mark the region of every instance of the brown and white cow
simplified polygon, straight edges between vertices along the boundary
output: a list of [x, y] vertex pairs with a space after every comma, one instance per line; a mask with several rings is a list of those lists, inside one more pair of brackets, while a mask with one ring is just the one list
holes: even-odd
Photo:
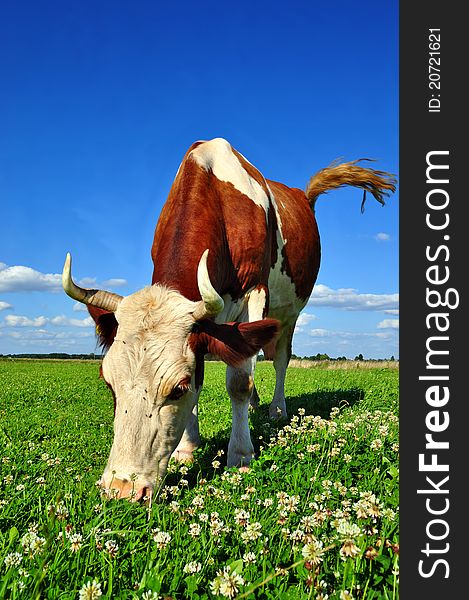
[[86, 304], [96, 323], [101, 344], [107, 349], [102, 365], [102, 375], [113, 393], [115, 402], [114, 439], [101, 484], [108, 493], [136, 500], [152, 493], [155, 483], [163, 477], [171, 455], [181, 460], [188, 460], [200, 442], [197, 415], [197, 404], [203, 381], [204, 356], [209, 353], [227, 362], [226, 384], [232, 407], [232, 427], [227, 456], [227, 466], [248, 466], [254, 454], [248, 423], [249, 402], [255, 391], [253, 378], [257, 354], [261, 348], [273, 362], [276, 373], [276, 386], [270, 409], [270, 416], [286, 415], [284, 384], [295, 324], [313, 289], [320, 263], [320, 240], [314, 213], [315, 201], [320, 194], [345, 185], [355, 186], [369, 192], [383, 205], [383, 197], [395, 189], [394, 178], [386, 173], [359, 166], [358, 161], [333, 165], [320, 171], [310, 181], [305, 192], [267, 179], [224, 139], [217, 138], [210, 141], [196, 142], [188, 150], [180, 166], [157, 224], [151, 252], [154, 266], [152, 285], [125, 297], [101, 290], [89, 290], [77, 287], [71, 277], [71, 258], [67, 256], [63, 274], [63, 288], [73, 298]]

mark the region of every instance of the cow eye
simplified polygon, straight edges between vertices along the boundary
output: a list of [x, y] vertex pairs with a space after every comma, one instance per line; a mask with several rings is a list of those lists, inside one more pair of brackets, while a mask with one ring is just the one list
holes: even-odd
[[169, 395], [169, 399], [174, 400], [176, 400], [180, 398], [187, 390], [178, 385], [178, 386], [175, 387]]
[[172, 400], [176, 400], [178, 399], [184, 394], [190, 390], [190, 378], [188, 377], [179, 382], [179, 384], [175, 386], [170, 394], [169, 393], [169, 398]]

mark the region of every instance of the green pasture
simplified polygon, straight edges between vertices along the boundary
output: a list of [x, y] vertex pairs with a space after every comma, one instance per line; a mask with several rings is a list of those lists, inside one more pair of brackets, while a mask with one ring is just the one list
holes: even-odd
[[398, 459], [398, 369], [380, 367], [347, 369], [289, 368], [286, 385], [289, 419], [273, 422], [268, 419], [268, 405], [274, 389], [274, 369], [268, 361], [257, 364], [256, 383], [261, 400], [259, 411], [251, 413], [251, 434], [258, 455], [249, 472], [224, 468], [230, 425], [230, 403], [224, 387], [225, 369], [221, 363], [208, 362], [199, 413], [203, 443], [190, 467], [173, 464], [151, 506], [102, 499], [95, 485], [103, 470], [112, 441], [113, 403], [109, 390], [98, 376], [98, 361], [44, 361], [0, 359], [0, 599], [183, 599], [223, 598], [278, 599], [397, 599], [399, 595]]

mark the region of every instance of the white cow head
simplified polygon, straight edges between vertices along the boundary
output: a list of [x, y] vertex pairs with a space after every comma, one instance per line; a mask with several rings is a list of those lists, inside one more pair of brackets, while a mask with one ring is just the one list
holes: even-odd
[[63, 286], [69, 296], [93, 307], [113, 312], [117, 323], [114, 340], [103, 360], [102, 375], [113, 392], [115, 403], [114, 438], [108, 461], [100, 483], [109, 496], [139, 498], [151, 495], [155, 484], [164, 476], [170, 456], [179, 443], [194, 402], [194, 393], [202, 382], [203, 356], [208, 352], [217, 355], [231, 365], [236, 366], [257, 352], [277, 334], [278, 323], [271, 319], [248, 323], [216, 324], [211, 318], [223, 309], [223, 300], [213, 288], [208, 277], [206, 251], [199, 262], [198, 283], [202, 301], [192, 302], [176, 291], [157, 284], [145, 288], [126, 297], [99, 290], [87, 290], [76, 286], [71, 277], [71, 260], [69, 254], [64, 267]]

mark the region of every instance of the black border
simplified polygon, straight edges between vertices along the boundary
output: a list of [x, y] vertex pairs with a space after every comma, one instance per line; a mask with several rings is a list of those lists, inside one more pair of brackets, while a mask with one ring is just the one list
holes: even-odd
[[[464, 130], [468, 121], [465, 94], [467, 69], [464, 59], [469, 56], [467, 45], [468, 35], [464, 29], [463, 3], [437, 2], [431, 0], [424, 3], [400, 2], [400, 129], [400, 157], [399, 180], [400, 202], [400, 352], [401, 510], [400, 517], [401, 561], [400, 573], [401, 599], [422, 598], [426, 600], [467, 597], [465, 545], [468, 530], [466, 509], [468, 495], [466, 480], [468, 450], [467, 387], [465, 377], [469, 370], [465, 353], [469, 328], [465, 321], [469, 257], [465, 218], [468, 190], [462, 181], [469, 171], [468, 150], [463, 143]], [[450, 279], [447, 285], [459, 291], [459, 307], [448, 311], [450, 320], [448, 349], [450, 354], [443, 359], [450, 369], [433, 373], [449, 375], [450, 398], [446, 407], [450, 420], [449, 428], [439, 437], [449, 441], [449, 449], [440, 451], [438, 460], [449, 464], [449, 473], [435, 473], [433, 478], [436, 483], [448, 474], [447, 495], [437, 495], [441, 499], [448, 496], [450, 503], [448, 511], [442, 516], [449, 525], [449, 536], [439, 543], [427, 539], [426, 527], [434, 517], [426, 509], [426, 495], [417, 493], [418, 489], [430, 489], [425, 477], [433, 474], [419, 472], [418, 457], [425, 450], [426, 416], [432, 408], [426, 403], [425, 392], [430, 382], [419, 380], [419, 376], [426, 374], [426, 341], [430, 334], [424, 319], [430, 311], [426, 302], [426, 273], [429, 263], [425, 255], [427, 244], [434, 248], [440, 243], [447, 243], [450, 253], [448, 261], [439, 263], [450, 267]], [[426, 196], [430, 188], [426, 181], [426, 153], [436, 150], [449, 150], [449, 184], [444, 186], [450, 195], [449, 213], [450, 223], [444, 233], [450, 236], [449, 240], [442, 242], [443, 232], [433, 231], [426, 226]], [[441, 90], [429, 90], [429, 32], [431, 28], [441, 30]], [[436, 565], [432, 576], [425, 578], [418, 573], [419, 561], [425, 559], [424, 571], [430, 572], [429, 565], [439, 558], [446, 560], [449, 566], [449, 578], [444, 564]], [[448, 552], [426, 556], [422, 552], [428, 540], [435, 549], [449, 543]], [[429, 112], [428, 105], [432, 93], [440, 93], [441, 112]]]

